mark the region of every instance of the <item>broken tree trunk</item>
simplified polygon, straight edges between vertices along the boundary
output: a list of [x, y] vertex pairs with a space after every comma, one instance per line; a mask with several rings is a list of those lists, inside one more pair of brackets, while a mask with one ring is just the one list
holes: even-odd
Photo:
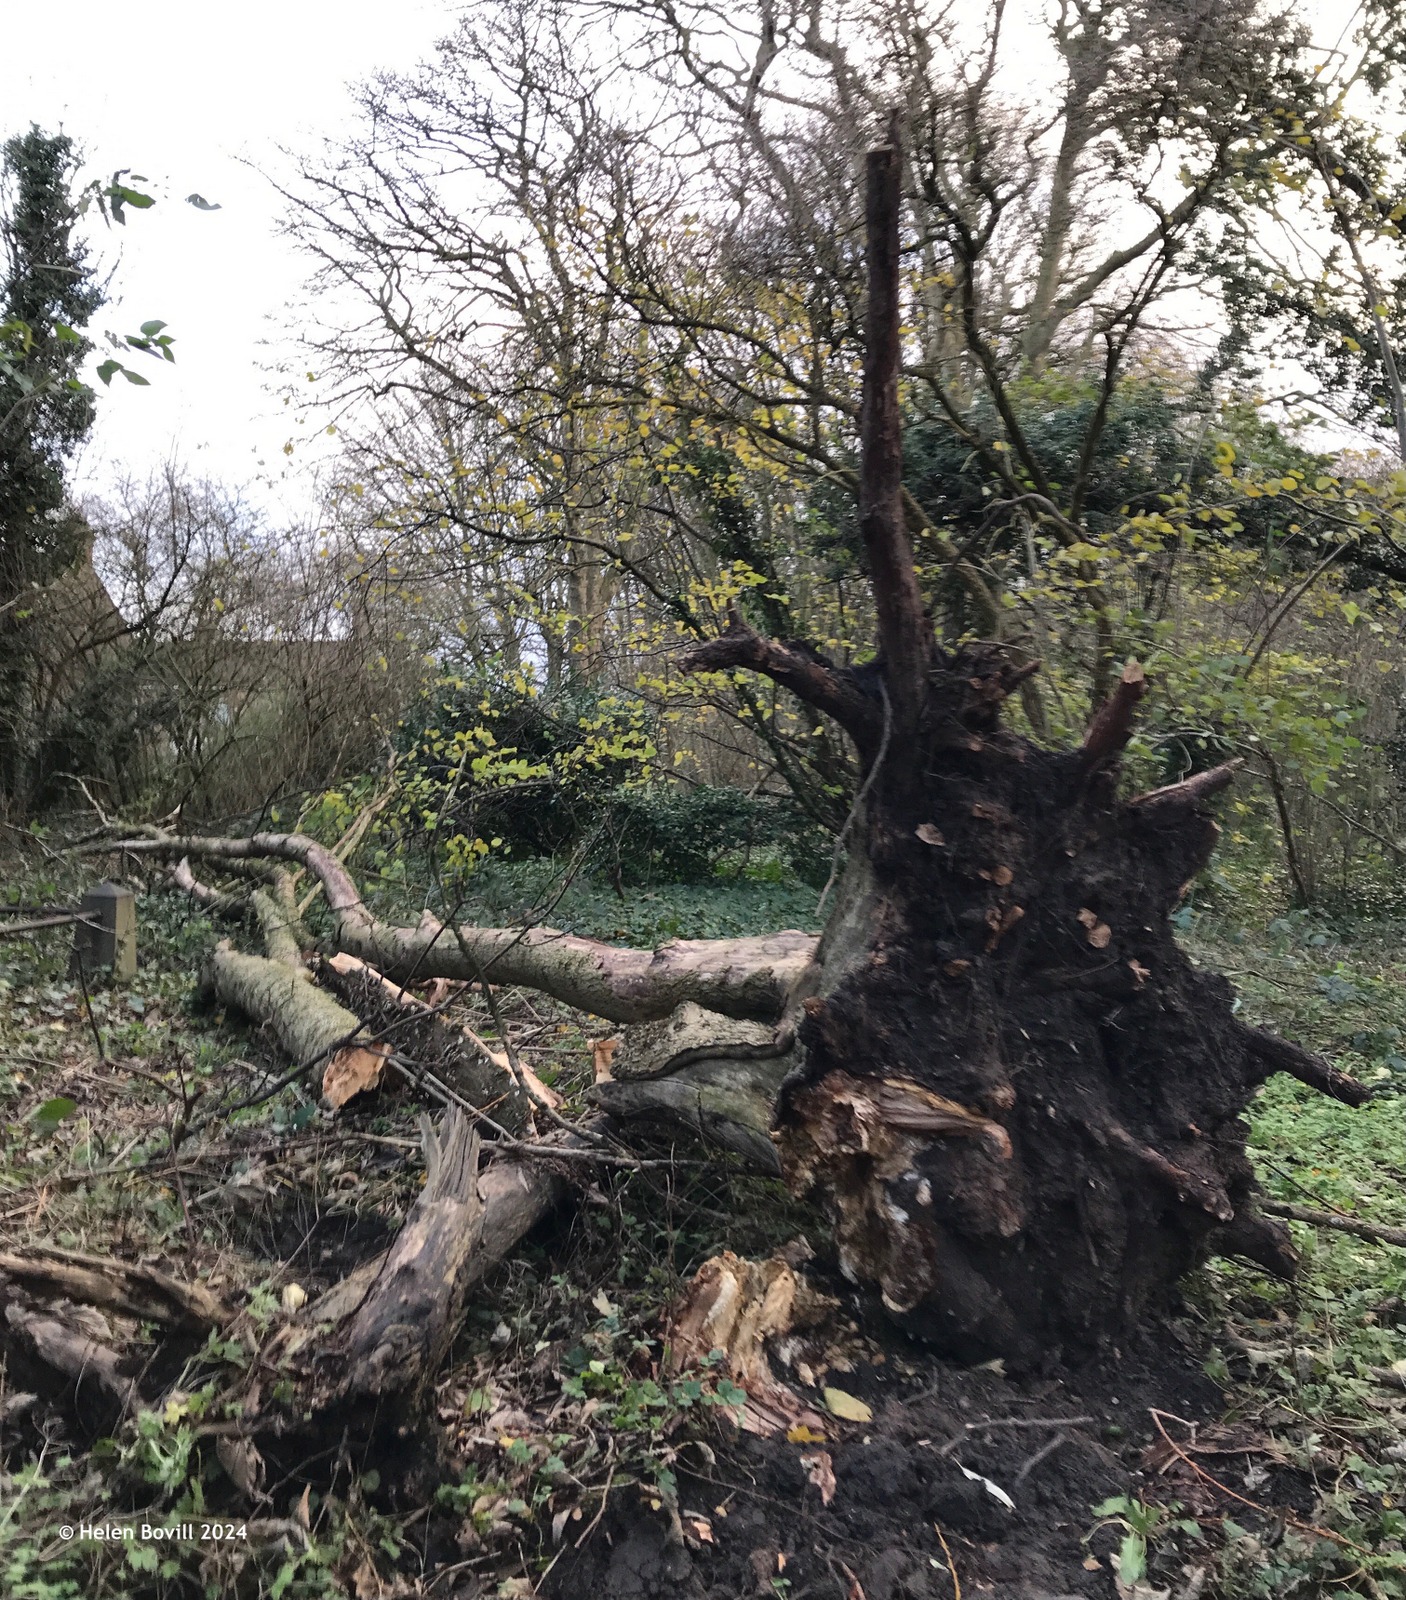
[[281, 866], [271, 870], [271, 888], [245, 896], [214, 890], [195, 878], [184, 856], [170, 873], [175, 885], [218, 914], [241, 918], [253, 912], [269, 954], [262, 957], [239, 952], [226, 940], [218, 943], [203, 974], [207, 990], [218, 1001], [268, 1029], [295, 1063], [320, 1070], [324, 1095], [333, 1107], [378, 1082], [391, 1048], [374, 1040], [367, 1020], [400, 1013], [394, 1025], [396, 1052], [414, 1063], [407, 1071], [428, 1070], [472, 1107], [491, 1108], [494, 1122], [514, 1134], [525, 1126], [530, 1106], [506, 1065], [497, 1063], [479, 1040], [472, 1049], [463, 1034], [446, 1026], [433, 1010], [354, 957], [339, 956], [326, 963], [327, 974], [356, 1006], [351, 1010], [315, 983], [302, 958], [304, 939], [289, 878]]
[[379, 1074], [383, 1050], [357, 1041], [363, 1030], [363, 1020], [315, 984], [303, 962], [301, 951], [304, 943], [290, 879], [280, 867], [271, 874], [271, 888], [255, 890], [247, 898], [220, 893], [195, 880], [184, 855], [170, 874], [176, 885], [213, 910], [226, 915], [255, 914], [268, 955], [256, 956], [236, 950], [228, 940], [218, 942], [201, 977], [207, 995], [267, 1028], [296, 1065], [321, 1071], [324, 1081], [373, 1081]]
[[581, 1148], [571, 1140], [543, 1140], [534, 1159], [499, 1158], [480, 1171], [479, 1142], [470, 1117], [451, 1107], [436, 1132], [425, 1119], [426, 1183], [389, 1251], [357, 1269], [282, 1327], [260, 1364], [264, 1372], [276, 1367], [284, 1380], [266, 1397], [256, 1375], [246, 1402], [241, 1437], [264, 1448], [287, 1436], [339, 1445], [356, 1455], [373, 1446], [386, 1481], [412, 1499], [440, 1480], [435, 1468], [443, 1444], [433, 1408], [433, 1381], [463, 1320], [469, 1293], [564, 1197], [567, 1181], [549, 1155], [552, 1147]]

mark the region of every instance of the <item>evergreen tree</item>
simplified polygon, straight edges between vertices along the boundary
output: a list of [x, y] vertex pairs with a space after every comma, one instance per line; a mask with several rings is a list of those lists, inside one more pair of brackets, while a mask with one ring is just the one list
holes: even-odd
[[95, 419], [93, 393], [78, 374], [92, 346], [82, 332], [104, 299], [85, 247], [75, 236], [78, 214], [71, 183], [76, 158], [72, 140], [33, 128], [6, 141], [0, 161], [0, 236], [4, 249], [0, 297], [0, 805], [23, 816], [32, 797], [43, 734], [36, 694], [41, 677], [42, 629], [29, 599], [72, 565], [83, 548], [87, 529], [66, 504], [65, 468]]
[[92, 345], [81, 333], [104, 300], [85, 246], [74, 236], [78, 214], [70, 185], [76, 157], [72, 139], [33, 128], [8, 140], [3, 147], [0, 235], [5, 250], [0, 305], [8, 360], [0, 361], [0, 604], [16, 600], [30, 584], [46, 582], [70, 564], [80, 549], [81, 523], [65, 511], [65, 465], [93, 425], [94, 395], [77, 374]]

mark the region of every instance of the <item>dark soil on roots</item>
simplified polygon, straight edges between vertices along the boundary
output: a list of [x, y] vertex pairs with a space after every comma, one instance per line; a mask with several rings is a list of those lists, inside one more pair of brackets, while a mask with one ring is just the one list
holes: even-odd
[[[889, 1335], [882, 1361], [830, 1378], [873, 1408], [872, 1422], [831, 1425], [825, 1445], [739, 1435], [706, 1453], [684, 1448], [678, 1478], [684, 1542], [637, 1488], [619, 1489], [581, 1549], [567, 1548], [540, 1591], [559, 1600], [735, 1600], [758, 1595], [783, 1600], [1046, 1600], [1073, 1596], [1117, 1600], [1112, 1556], [1122, 1531], [1111, 1527], [1090, 1537], [1096, 1504], [1121, 1493], [1158, 1502], [1188, 1497], [1185, 1478], [1163, 1479], [1145, 1459], [1158, 1440], [1153, 1409], [1195, 1425], [1220, 1414], [1221, 1393], [1205, 1375], [1191, 1335], [1172, 1326], [1129, 1347], [1044, 1377], [1010, 1378], [998, 1370], [963, 1368]], [[833, 1461], [834, 1494], [827, 1507], [801, 1459], [824, 1449]], [[1220, 1456], [1214, 1469], [1240, 1482], [1247, 1461]], [[1182, 1589], [1181, 1562], [1169, 1548], [1162, 1580]], [[1192, 1510], [1210, 1511], [1204, 1481], [1191, 1480]], [[1252, 1514], [1209, 1491], [1220, 1507], [1252, 1522]], [[982, 1481], [983, 1477], [1011, 1498], [1013, 1511]]]

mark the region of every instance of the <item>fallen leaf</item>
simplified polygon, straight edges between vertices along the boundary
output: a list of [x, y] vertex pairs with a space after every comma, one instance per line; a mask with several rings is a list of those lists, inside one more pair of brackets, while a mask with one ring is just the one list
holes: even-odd
[[824, 1404], [832, 1414], [845, 1420], [860, 1422], [868, 1422], [872, 1420], [873, 1414], [871, 1407], [861, 1400], [842, 1390], [827, 1386], [823, 1391]]
[[990, 878], [993, 883], [1000, 887], [1008, 886], [1013, 880], [1014, 872], [1008, 865], [1002, 864], [991, 870]]
[[991, 1496], [1011, 1510], [1015, 1511], [1015, 1504], [1012, 1498], [1005, 1490], [988, 1478], [957, 1463], [959, 1469], [968, 1480], [980, 1483]]
[[1140, 987], [1151, 974], [1151, 969], [1142, 965], [1135, 959], [1130, 959], [1128, 965]]
[[619, 1306], [611, 1302], [604, 1290], [600, 1288], [592, 1298], [592, 1305], [604, 1319], [619, 1315]]
[[681, 1518], [681, 1523], [686, 1535], [691, 1535], [697, 1542], [711, 1544], [715, 1542], [711, 1523], [707, 1518], [697, 1514], [686, 1515]]
[[1085, 1571], [1096, 1571], [1101, 1569], [1101, 1563], [1097, 1558], [1090, 1554], [1084, 1558], [1082, 1565]]
[[307, 1302], [308, 1296], [306, 1290], [296, 1282], [285, 1285], [281, 1293], [281, 1303], [284, 1311], [289, 1314], [295, 1313]]
[[915, 829], [916, 836], [923, 842], [932, 846], [940, 846], [946, 843], [942, 833], [931, 823], [924, 822]]
[[801, 1444], [822, 1443], [826, 1440], [824, 1435], [805, 1424], [797, 1424], [789, 1429], [786, 1435], [788, 1442]]
[[818, 1489], [824, 1506], [828, 1506], [833, 1499], [836, 1491], [836, 1482], [831, 1455], [822, 1451], [809, 1456], [801, 1456], [800, 1463], [806, 1469], [808, 1481]]
[[1085, 927], [1091, 929], [1099, 922], [1098, 914], [1088, 908], [1081, 908], [1077, 915], [1077, 920]]
[[553, 1517], [551, 1527], [553, 1545], [561, 1542], [566, 1525], [571, 1518], [571, 1508], [556, 1513]]
[[261, 1487], [264, 1474], [264, 1461], [256, 1446], [248, 1439], [220, 1435], [216, 1442], [216, 1453], [221, 1465], [235, 1486], [246, 1496], [255, 1496]]
[[1096, 949], [1105, 949], [1109, 944], [1112, 937], [1111, 927], [1107, 923], [1099, 922], [1087, 933], [1087, 944]]
[[311, 1524], [310, 1515], [310, 1496], [311, 1488], [310, 1484], [305, 1486], [302, 1494], [295, 1508], [295, 1518], [305, 1531], [310, 1531]]
[[323, 1075], [322, 1094], [329, 1108], [338, 1109], [354, 1097], [375, 1088], [379, 1083], [385, 1064], [391, 1053], [388, 1045], [379, 1044], [370, 1046], [351, 1046], [338, 1051], [329, 1061]]
[[618, 1035], [592, 1042], [592, 1050], [594, 1080], [597, 1084], [612, 1081], [612, 1063], [621, 1041]]

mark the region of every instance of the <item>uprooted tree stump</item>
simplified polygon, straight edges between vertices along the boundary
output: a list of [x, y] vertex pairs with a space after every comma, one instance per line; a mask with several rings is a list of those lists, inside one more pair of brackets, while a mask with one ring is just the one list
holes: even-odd
[[904, 1328], [965, 1358], [999, 1356], [1027, 1365], [1114, 1337], [1163, 1301], [1187, 1269], [1214, 1252], [1244, 1255], [1282, 1275], [1296, 1267], [1286, 1230], [1258, 1210], [1242, 1114], [1265, 1078], [1281, 1071], [1352, 1105], [1366, 1099], [1366, 1088], [1295, 1046], [1237, 1021], [1227, 980], [1196, 968], [1176, 945], [1168, 915], [1212, 853], [1218, 832], [1207, 803], [1233, 779], [1234, 763], [1130, 800], [1118, 796], [1119, 763], [1147, 684], [1132, 662], [1074, 750], [1046, 750], [1002, 725], [1002, 707], [1039, 666], [996, 642], [941, 649], [924, 606], [904, 517], [899, 404], [898, 151], [887, 146], [869, 154], [869, 296], [859, 508], [881, 647], [877, 661], [860, 671], [835, 665], [807, 644], [766, 640], [735, 613], [728, 631], [683, 658], [691, 672], [760, 672], [842, 727], [856, 746], [862, 775], [847, 871], [824, 935], [675, 943], [655, 952], [623, 950], [549, 930], [448, 927], [427, 913], [416, 928], [391, 928], [372, 917], [344, 865], [312, 839], [276, 833], [238, 840], [146, 838], [123, 848], [237, 861], [294, 860], [320, 879], [340, 949], [403, 981], [414, 975], [521, 984], [645, 1031], [628, 1037], [600, 1101], [614, 1118], [655, 1117], [690, 1128], [829, 1201], [843, 1270], [875, 1288]]

